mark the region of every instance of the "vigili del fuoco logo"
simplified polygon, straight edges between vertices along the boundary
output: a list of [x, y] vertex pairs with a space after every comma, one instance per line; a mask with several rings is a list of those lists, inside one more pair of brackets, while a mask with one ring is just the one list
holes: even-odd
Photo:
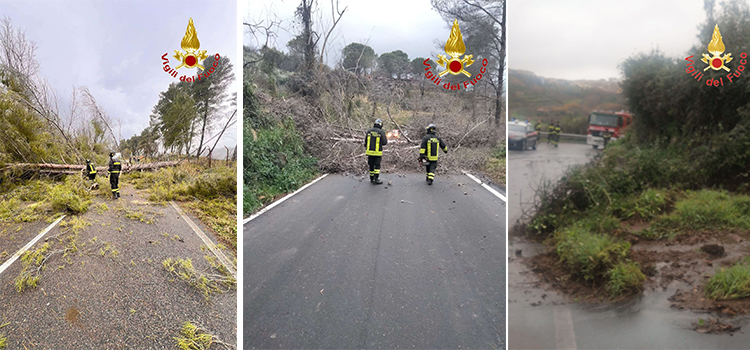
[[[747, 55], [744, 51], [740, 54], [739, 67], [738, 65], [733, 73], [727, 64], [733, 61], [732, 53], [724, 53], [726, 49], [719, 29], [718, 24], [716, 24], [712, 36], [712, 38], [708, 45], [708, 51], [711, 55], [704, 53], [702, 55], [701, 61], [707, 65], [702, 71], [696, 68], [693, 64], [693, 55], [686, 58], [687, 64], [686, 72], [692, 76], [699, 82], [705, 77], [704, 73], [710, 69], [714, 71], [718, 71], [722, 70], [730, 73], [726, 75], [729, 84], [739, 77], [744, 70], [747, 62]], [[717, 77], [709, 77], [706, 81], [706, 86], [724, 86], [723, 76]]]
[[[454, 20], [449, 39], [445, 45], [445, 52], [447, 55], [438, 55], [437, 64], [445, 68], [436, 75], [430, 70], [432, 66], [429, 62], [429, 58], [424, 60], [423, 63], [426, 67], [425, 77], [440, 87], [441, 77], [449, 73], [453, 75], [463, 74], [467, 77], [471, 77], [471, 74], [464, 69], [474, 64], [473, 55], [465, 55], [466, 49], [459, 26], [456, 18]], [[485, 57], [482, 61], [482, 67], [479, 73], [473, 79], [454, 84], [448, 83], [443, 84], [442, 87], [447, 90], [457, 90], [466, 89], [469, 84], [474, 85], [480, 81], [487, 70], [488, 61]]]
[[205, 58], [209, 58], [206, 54], [208, 50], [200, 50], [200, 43], [192, 18], [190, 18], [185, 34], [181, 42], [181, 46], [182, 50], [174, 50], [175, 55], [171, 56], [180, 62], [175, 68], [170, 67], [168, 57], [169, 53], [165, 53], [162, 57], [164, 71], [173, 77], [177, 79], [179, 69], [183, 67], [189, 69], [198, 68], [204, 71], [196, 76], [182, 75], [178, 80], [189, 82], [199, 81], [210, 76], [215, 70], [219, 63], [220, 57], [219, 53], [215, 54], [212, 66], [207, 69], [201, 64]]

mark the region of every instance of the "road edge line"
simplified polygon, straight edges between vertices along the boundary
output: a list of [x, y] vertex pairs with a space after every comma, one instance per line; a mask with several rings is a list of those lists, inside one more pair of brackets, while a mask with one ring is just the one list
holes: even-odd
[[188, 224], [204, 243], [227, 269], [233, 276], [236, 281], [237, 275], [236, 268], [226, 256], [218, 248], [198, 226], [187, 216], [185, 214], [180, 207], [176, 205], [172, 200], [170, 203], [173, 207], [181, 216]]
[[555, 326], [555, 338], [556, 348], [562, 350], [577, 350], [577, 345], [571, 313], [569, 307], [562, 305], [557, 305], [553, 307], [553, 318]]
[[254, 214], [243, 220], [243, 226], [254, 219], [276, 206], [298, 193], [317, 182], [328, 175], [328, 173], [326, 173], [300, 188], [294, 192], [289, 194], [277, 201], [267, 206], [255, 214]]
[[466, 171], [462, 171], [464, 175], [466, 175], [486, 189], [494, 195], [503, 200], [503, 202], [507, 203], [507, 198], [497, 191], [490, 186], [484, 183], [480, 180]]
[[10, 259], [9, 259], [0, 266], [0, 274], [2, 274], [8, 267], [37, 242], [47, 233], [59, 223], [62, 219], [66, 217], [66, 215], [59, 218], [40, 233], [33, 239], [24, 246], [18, 251], [12, 255]]

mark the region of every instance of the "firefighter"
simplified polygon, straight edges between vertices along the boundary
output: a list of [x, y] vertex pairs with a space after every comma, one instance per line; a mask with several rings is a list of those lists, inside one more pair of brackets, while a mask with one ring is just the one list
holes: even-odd
[[379, 180], [380, 168], [382, 153], [382, 147], [387, 144], [387, 139], [385, 133], [382, 129], [383, 123], [381, 119], [377, 119], [374, 124], [373, 128], [368, 130], [365, 138], [366, 154], [368, 158], [369, 172], [371, 184], [379, 185], [383, 182]]
[[440, 138], [436, 136], [436, 126], [433, 124], [429, 124], [426, 129], [426, 134], [423, 138], [420, 149], [420, 154], [419, 159], [421, 163], [425, 158], [427, 162], [426, 167], [426, 180], [428, 185], [432, 185], [434, 178], [434, 172], [436, 168], [438, 159], [438, 148], [441, 148], [447, 155], [448, 151], [447, 146]]
[[555, 128], [554, 123], [551, 119], [548, 126], [548, 144], [552, 144], [552, 142], [554, 138], [554, 132]]
[[94, 166], [89, 159], [86, 159], [86, 167], [87, 175], [89, 180], [95, 181], [96, 176], [97, 172]]
[[541, 135], [542, 126], [541, 125], [541, 121], [539, 120], [537, 120], [537, 122], [535, 126], [535, 131]]
[[604, 129], [606, 130], [602, 133], [603, 141], [603, 148], [606, 149], [608, 143], [613, 135], [611, 131], [608, 129]]
[[554, 135], [555, 135], [553, 144], [557, 148], [559, 143], [561, 131], [560, 123], [558, 120], [554, 128]]
[[120, 197], [119, 188], [119, 177], [121, 170], [121, 163], [119, 159], [119, 155], [115, 154], [114, 152], [110, 152], [109, 156], [110, 156], [109, 166], [108, 171], [113, 198], [113, 199], [117, 199]]

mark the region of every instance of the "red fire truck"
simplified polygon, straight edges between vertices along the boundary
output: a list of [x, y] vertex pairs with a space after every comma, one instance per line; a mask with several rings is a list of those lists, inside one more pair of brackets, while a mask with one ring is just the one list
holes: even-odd
[[595, 149], [604, 144], [604, 141], [602, 135], [606, 130], [613, 134], [610, 142], [616, 140], [623, 135], [629, 125], [631, 125], [633, 121], [633, 115], [624, 111], [615, 112], [610, 111], [594, 110], [589, 117], [589, 123], [587, 131], [587, 144], [592, 145]]

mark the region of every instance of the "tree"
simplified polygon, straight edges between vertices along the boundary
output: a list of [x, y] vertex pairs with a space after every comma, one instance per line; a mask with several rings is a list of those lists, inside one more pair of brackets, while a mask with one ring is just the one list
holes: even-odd
[[[196, 103], [196, 108], [199, 116], [200, 132], [200, 140], [196, 152], [196, 157], [200, 157], [203, 150], [206, 132], [210, 130], [215, 117], [217, 117], [227, 99], [228, 93], [227, 89], [234, 79], [233, 66], [229, 59], [225, 57], [221, 58], [216, 67], [212, 67], [215, 61], [215, 56], [211, 56], [203, 61], [204, 70], [199, 73], [204, 77], [190, 85], [192, 89], [192, 96]], [[203, 76], [210, 73], [208, 77]]]
[[359, 75], [363, 73], [374, 66], [377, 56], [371, 47], [360, 43], [351, 43], [342, 49], [342, 59], [341, 64], [342, 68], [348, 71], [352, 71]]
[[314, 66], [315, 61], [316, 47], [318, 41], [320, 37], [312, 28], [313, 23], [312, 18], [313, 7], [315, 3], [315, 0], [301, 0], [300, 4], [296, 9], [295, 14], [299, 19], [302, 26], [302, 30], [299, 41], [302, 45], [303, 51], [303, 67], [305, 72], [311, 72]]
[[425, 88], [424, 83], [425, 85], [425, 78], [424, 69], [425, 67], [423, 63], [425, 59], [424, 57], [417, 57], [411, 61], [410, 67], [412, 75], [414, 79], [420, 79], [420, 97], [424, 97]]
[[410, 62], [406, 53], [400, 50], [382, 54], [378, 59], [378, 68], [384, 72], [389, 76], [395, 76], [399, 78], [410, 71]]
[[164, 147], [172, 152], [176, 151], [181, 154], [183, 149], [188, 153], [194, 133], [193, 127], [194, 127], [197, 117], [196, 103], [190, 92], [188, 83], [171, 83], [166, 91], [161, 93], [159, 100], [153, 110], [151, 117], [151, 124], [155, 129], [159, 131]]

